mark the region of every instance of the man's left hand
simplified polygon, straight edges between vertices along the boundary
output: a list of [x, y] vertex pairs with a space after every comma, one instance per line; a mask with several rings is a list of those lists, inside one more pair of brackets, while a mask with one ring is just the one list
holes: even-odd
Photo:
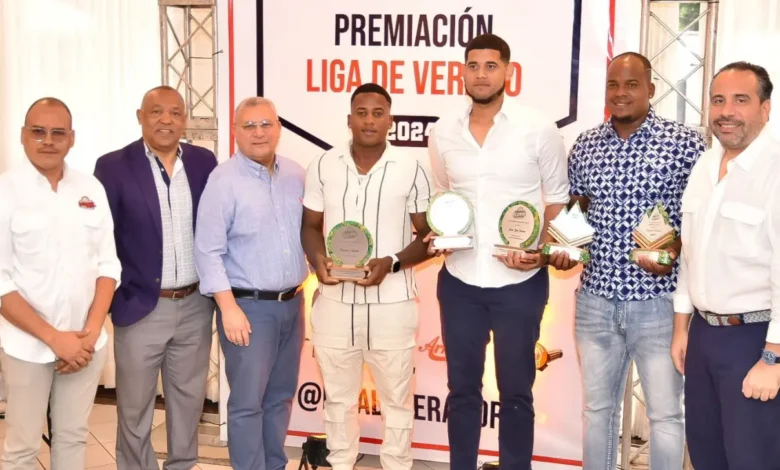
[[530, 271], [542, 267], [546, 262], [546, 256], [541, 254], [540, 252], [532, 253], [516, 250], [511, 250], [505, 255], [496, 257], [509, 268], [524, 271]]
[[391, 270], [393, 261], [391, 257], [385, 257], [383, 258], [373, 258], [367, 263], [368, 276], [364, 279], [357, 281], [356, 284], [363, 286], [376, 286], [380, 284]]
[[747, 398], [759, 399], [764, 402], [774, 399], [777, 395], [780, 388], [780, 365], [769, 365], [759, 361], [749, 372], [743, 382], [743, 395]]
[[660, 276], [665, 276], [671, 274], [673, 270], [674, 262], [677, 258], [677, 254], [674, 249], [668, 247], [665, 251], [669, 252], [672, 263], [668, 266], [657, 263], [644, 256], [640, 257], [636, 260], [636, 264], [647, 272]]

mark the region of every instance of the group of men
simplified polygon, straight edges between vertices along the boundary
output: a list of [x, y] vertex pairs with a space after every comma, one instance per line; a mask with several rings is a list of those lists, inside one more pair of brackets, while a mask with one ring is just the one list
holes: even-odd
[[[447, 359], [450, 466], [455, 470], [475, 470], [478, 461], [485, 352], [492, 335], [500, 400], [499, 465], [514, 470], [530, 469], [534, 439], [535, 348], [549, 292], [548, 265], [565, 271], [579, 264], [563, 253], [518, 252], [495, 257], [496, 223], [507, 204], [521, 199], [539, 208], [543, 224], [534, 246], [552, 241], [547, 224], [563, 210], [579, 202], [595, 232], [576, 302], [576, 340], [584, 382], [584, 469], [615, 469], [620, 407], [628, 364], [634, 359], [642, 381], [651, 425], [651, 470], [681, 469], [686, 437], [694, 467], [703, 470], [780, 469], [780, 401], [776, 399], [780, 379], [780, 181], [780, 144], [767, 129], [772, 83], [763, 67], [740, 62], [722, 68], [711, 85], [711, 128], [724, 150], [708, 150], [698, 132], [656, 115], [650, 103], [654, 93], [649, 60], [636, 53], [621, 54], [610, 63], [605, 91], [610, 120], [579, 136], [568, 156], [556, 125], [505, 98], [504, 87], [511, 74], [509, 45], [495, 34], [474, 37], [465, 50], [464, 85], [472, 103], [461, 113], [439, 119], [429, 137], [429, 159], [418, 159], [386, 141], [393, 122], [390, 95], [378, 84], [363, 84], [352, 93], [348, 123], [353, 138], [313, 160], [307, 169], [276, 153], [282, 128], [273, 103], [263, 97], [245, 99], [235, 110], [236, 154], [220, 165], [209, 150], [181, 143], [188, 115], [180, 94], [165, 85], [148, 91], [137, 114], [143, 138], [97, 160], [93, 178], [69, 167], [64, 160], [76, 140], [69, 109], [56, 98], [39, 99], [29, 109], [20, 135], [28, 161], [0, 177], [0, 340], [8, 392], [7, 431], [1, 463], [6, 470], [35, 468], [42, 420], [51, 406], [53, 469], [84, 469], [87, 422], [106, 355], [105, 316], [111, 312], [117, 370], [117, 465], [121, 470], [158, 468], [150, 439], [158, 376], [162, 371], [168, 442], [167, 470], [191, 469], [197, 462], [197, 427], [204, 399], [214, 309], [230, 388], [228, 407], [229, 453], [234, 469], [282, 470], [287, 463], [284, 442], [296, 388], [304, 330], [302, 283], [312, 269], [321, 284], [311, 315], [314, 349], [327, 392], [324, 413], [330, 464], [336, 470], [353, 470], [359, 454], [357, 408], [364, 363], [372, 370], [385, 422], [380, 461], [386, 470], [408, 470], [412, 465], [414, 351], [418, 320], [414, 266], [434, 256], [444, 256], [437, 289]], [[467, 197], [474, 209], [472, 250], [433, 250], [426, 212], [431, 196], [446, 189]], [[335, 280], [325, 238], [332, 228], [344, 221], [357, 221], [373, 233], [373, 251], [364, 280]], [[631, 263], [632, 235], [646, 209], [661, 201], [679, 235], [667, 250], [674, 261], [669, 267], [643, 258]]]

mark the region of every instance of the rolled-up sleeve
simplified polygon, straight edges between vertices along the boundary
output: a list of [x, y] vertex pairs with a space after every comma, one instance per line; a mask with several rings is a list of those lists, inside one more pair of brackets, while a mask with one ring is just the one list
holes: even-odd
[[98, 251], [98, 276], [115, 279], [117, 289], [121, 282], [121, 274], [122, 270], [121, 263], [117, 256], [114, 233], [114, 224], [112, 214], [106, 194], [102, 184], [97, 192], [98, 203], [102, 210], [100, 228], [100, 245]]
[[431, 196], [432, 188], [430, 172], [425, 163], [418, 161], [414, 176], [414, 182], [407, 198], [407, 209], [410, 214], [423, 213], [427, 211], [429, 200]]
[[780, 344], [780, 183], [775, 184], [775, 189], [769, 197], [769, 207], [767, 212], [769, 216], [768, 233], [771, 246], [770, 265], [771, 307], [771, 315], [766, 340], [767, 343], [776, 344]]
[[692, 314], [694, 309], [689, 292], [688, 269], [688, 265], [685, 254], [684, 247], [681, 251], [678, 261], [679, 265], [678, 274], [678, 278], [675, 292], [673, 296], [673, 304], [675, 312], [681, 314]]
[[562, 136], [556, 126], [551, 125], [540, 128], [537, 140], [537, 147], [540, 173], [545, 204], [567, 204], [570, 199], [570, 186], [568, 177], [567, 154]]
[[434, 187], [432, 191], [432, 196], [436, 193], [448, 190], [450, 187], [445, 165], [440, 153], [437, 141], [436, 124], [434, 124], [429, 135], [428, 142], [428, 147], [429, 165], [427, 165], [431, 172], [434, 182]]
[[0, 188], [0, 201], [4, 201], [0, 206], [0, 297], [1, 297], [18, 290], [17, 286], [13, 279], [13, 246], [12, 235], [10, 226], [12, 206], [12, 199], [10, 193], [3, 182]]
[[230, 290], [231, 286], [222, 257], [227, 253], [228, 232], [233, 218], [234, 204], [232, 204], [233, 193], [229, 184], [225, 184], [226, 180], [212, 173], [202, 194], [199, 204], [194, 244], [194, 255], [196, 268], [200, 282], [200, 292], [204, 295], [211, 296], [215, 293]]

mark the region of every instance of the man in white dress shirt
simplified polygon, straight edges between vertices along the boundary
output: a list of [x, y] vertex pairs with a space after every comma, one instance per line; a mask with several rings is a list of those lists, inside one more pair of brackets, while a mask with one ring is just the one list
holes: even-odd
[[85, 469], [85, 449], [88, 432], [88, 420], [107, 353], [107, 336], [103, 324], [121, 275], [121, 267], [115, 251], [111, 213], [102, 185], [93, 177], [70, 168], [64, 161], [74, 143], [71, 114], [65, 104], [53, 97], [35, 101], [26, 116], [21, 138], [28, 161], [0, 176], [0, 336], [3, 348], [1, 360], [8, 393], [7, 428], [2, 463], [3, 470], [37, 469], [36, 457], [41, 444], [41, 426], [51, 405], [52, 439], [51, 460], [53, 469]]
[[460, 114], [441, 118], [429, 136], [429, 150], [437, 190], [455, 190], [469, 199], [474, 209], [474, 248], [448, 254], [438, 281], [438, 298], [441, 310], [442, 334], [447, 354], [450, 458], [452, 470], [471, 470], [476, 469], [482, 418], [482, 382], [486, 349], [492, 330], [500, 401], [499, 432], [499, 458], [502, 469], [529, 470], [533, 447], [534, 415], [532, 388], [535, 378], [535, 347], [539, 337], [542, 315], [548, 299], [549, 283], [545, 258], [540, 253], [494, 257], [494, 245], [503, 243], [497, 228], [503, 211], [511, 202], [524, 201], [535, 207], [540, 219], [539, 233], [530, 248], [541, 247], [548, 239], [546, 226], [569, 201], [566, 149], [557, 127], [532, 111], [509, 102], [504, 95], [505, 82], [512, 76], [509, 47], [503, 39], [488, 33], [473, 39], [466, 47], [465, 88], [473, 103]]
[[780, 144], [766, 124], [769, 119], [773, 86], [766, 69], [742, 61], [725, 66], [715, 77], [710, 90], [710, 127], [723, 148], [707, 151], [694, 167], [682, 200], [682, 251], [680, 275], [674, 301], [676, 314], [671, 352], [675, 365], [685, 376], [686, 432], [692, 464], [702, 470], [780, 469], [780, 400], [776, 399], [780, 382], [780, 212]]

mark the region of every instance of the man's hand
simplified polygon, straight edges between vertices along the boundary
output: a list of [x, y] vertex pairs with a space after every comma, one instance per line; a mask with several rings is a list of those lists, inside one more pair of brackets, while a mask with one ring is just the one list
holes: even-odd
[[223, 327], [227, 340], [232, 343], [239, 346], [248, 346], [250, 340], [251, 326], [245, 314], [237, 304], [227, 309], [221, 309]]
[[567, 252], [562, 250], [554, 253], [549, 256], [549, 264], [558, 270], [563, 271], [567, 271], [575, 267], [579, 262], [572, 260]]
[[391, 257], [386, 257], [382, 258], [373, 258], [367, 263], [368, 274], [367, 278], [356, 281], [356, 284], [363, 286], [376, 286], [380, 284], [391, 270], [393, 261]]
[[759, 361], [749, 372], [743, 382], [743, 395], [747, 398], [759, 399], [764, 402], [775, 399], [780, 388], [780, 365], [767, 365], [763, 361]]
[[323, 256], [321, 256], [316, 262], [315, 270], [319, 283], [327, 285], [335, 285], [340, 282], [329, 275], [329, 271], [333, 266], [334, 264], [331, 258]]
[[423, 240], [423, 243], [426, 243], [428, 247], [427, 251], [428, 255], [433, 256], [438, 256], [442, 255], [446, 256], [454, 252], [450, 249], [439, 250], [433, 247], [432, 237], [436, 236], [435, 232], [432, 231], [427, 234]]
[[540, 252], [532, 253], [516, 250], [509, 250], [507, 255], [495, 256], [509, 268], [524, 271], [528, 271], [542, 267], [546, 261], [546, 256], [541, 254]]
[[665, 251], [669, 252], [672, 264], [668, 266], [657, 263], [644, 256], [640, 256], [636, 261], [637, 265], [646, 271], [659, 276], [665, 276], [671, 274], [673, 270], [674, 261], [677, 259], [677, 254], [675, 250], [671, 248], [666, 248]]
[[670, 351], [673, 362], [676, 369], [681, 375], [685, 375], [685, 363], [688, 341], [688, 330], [680, 331], [674, 330], [671, 345], [671, 351]]
[[49, 345], [56, 357], [76, 371], [86, 367], [91, 360], [94, 349], [88, 350], [84, 348], [83, 340], [89, 333], [85, 330], [80, 332], [70, 331], [64, 332], [58, 331], [55, 333]]

